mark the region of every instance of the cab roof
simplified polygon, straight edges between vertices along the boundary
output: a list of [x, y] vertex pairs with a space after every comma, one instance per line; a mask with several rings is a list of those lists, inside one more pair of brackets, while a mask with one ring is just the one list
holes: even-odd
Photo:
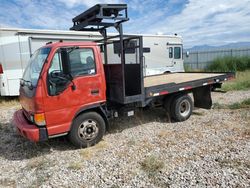
[[71, 46], [97, 46], [97, 43], [93, 42], [86, 41], [82, 42], [65, 42], [61, 41], [63, 42], [55, 42], [47, 43], [44, 47], [56, 48], [60, 47]]

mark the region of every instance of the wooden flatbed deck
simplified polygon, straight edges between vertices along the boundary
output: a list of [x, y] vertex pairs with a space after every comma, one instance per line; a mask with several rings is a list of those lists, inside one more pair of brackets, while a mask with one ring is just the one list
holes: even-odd
[[198, 80], [209, 78], [213, 78], [214, 77], [223, 75], [224, 74], [210, 73], [170, 73], [172, 74], [167, 74], [151, 76], [147, 77], [144, 78], [144, 87], [150, 87], [154, 86], [167, 84], [172, 83], [180, 84], [181, 83], [189, 82], [193, 81]]

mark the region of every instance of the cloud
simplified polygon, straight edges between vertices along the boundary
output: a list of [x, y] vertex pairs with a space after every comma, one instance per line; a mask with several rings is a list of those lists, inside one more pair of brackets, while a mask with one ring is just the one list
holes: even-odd
[[0, 23], [0, 28], [7, 28], [11, 27], [11, 25]]
[[128, 2], [128, 7], [130, 19], [129, 23], [125, 23], [126, 25], [125, 30], [126, 32], [139, 33], [148, 33], [155, 34], [161, 32], [165, 32], [158, 29], [161, 25], [166, 23], [165, 18], [175, 15], [180, 13], [187, 2], [186, 0], [168, 0], [170, 1], [162, 0], [144, 0], [143, 3], [139, 0], [132, 0]]
[[49, 29], [67, 29], [72, 25], [71, 22], [72, 17], [77, 14], [75, 10], [69, 11], [65, 11], [65, 7], [52, 2], [48, 0], [40, 1], [41, 2], [36, 1], [26, 0], [20, 1], [18, 0], [14, 2], [9, 1], [8, 3], [3, 4], [0, 10], [0, 22], [4, 24], [4, 25], [8, 25], [14, 27], [26, 28]]
[[96, 4], [101, 4], [116, 3], [120, 3], [123, 1], [117, 0], [58, 0], [59, 2], [64, 3], [67, 7], [71, 8], [76, 6], [83, 5], [86, 7], [90, 7], [95, 5]]
[[50, 29], [57, 29], [68, 30], [72, 25], [71, 19], [88, 8], [98, 3], [128, 3], [128, 13], [130, 21], [124, 24], [124, 32], [143, 34], [141, 33], [155, 34], [160, 32], [166, 34], [172, 34], [177, 33], [183, 37], [185, 47], [190, 47], [196, 45], [206, 44], [213, 45], [219, 45], [232, 42], [243, 41], [250, 41], [250, 0], [243, 0], [239, 1], [231, 0], [204, 0], [200, 1], [196, 0], [113, 0], [106, 0], [102, 1], [98, 0], [56, 0], [52, 1], [48, 0], [39, 1], [31, 0], [19, 0], [1, 2], [0, 11], [0, 26], [5, 27], [7, 26], [25, 28]]
[[166, 18], [160, 22], [156, 22], [150, 30], [149, 28], [146, 32], [153, 33], [160, 30], [165, 33], [177, 33], [181, 34], [184, 38], [184, 42], [187, 46], [203, 44], [217, 45], [231, 42], [242, 41], [250, 40], [250, 17], [249, 13], [250, 7], [250, 1], [248, 0], [234, 1], [236, 0], [217, 0], [216, 3], [212, 0], [207, 0], [199, 1], [195, 0], [191, 0], [185, 6], [181, 13], [176, 15], [170, 16]]
[[72, 25], [72, 18], [85, 10], [89, 7], [94, 5], [98, 3], [120, 3], [120, 0], [103, 0], [105, 1], [95, 0], [90, 1], [84, 0], [57, 0], [53, 1], [47, 0], [40, 1], [26, 0], [17, 0], [13, 1], [5, 1], [0, 8], [0, 22], [2, 27], [7, 26], [25, 28], [48, 29], [57, 29], [68, 30]]

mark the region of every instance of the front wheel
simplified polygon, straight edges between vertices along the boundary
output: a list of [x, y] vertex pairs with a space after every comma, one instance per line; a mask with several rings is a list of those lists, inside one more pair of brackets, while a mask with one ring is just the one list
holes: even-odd
[[92, 146], [99, 142], [102, 138], [105, 132], [105, 122], [101, 115], [95, 112], [87, 112], [80, 115], [74, 120], [72, 125], [71, 130], [68, 136], [70, 141], [77, 147], [82, 148], [84, 148]]
[[171, 117], [175, 120], [179, 122], [187, 120], [191, 115], [193, 110], [193, 103], [191, 97], [188, 95], [180, 95], [176, 97], [175, 97], [171, 105]]

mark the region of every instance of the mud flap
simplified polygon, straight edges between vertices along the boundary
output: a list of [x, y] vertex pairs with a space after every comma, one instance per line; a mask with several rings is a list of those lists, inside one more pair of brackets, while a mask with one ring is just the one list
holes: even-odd
[[204, 87], [200, 87], [193, 90], [194, 104], [195, 107], [207, 109], [211, 109], [212, 105], [211, 92], [211, 87], [209, 86], [202, 86]]

